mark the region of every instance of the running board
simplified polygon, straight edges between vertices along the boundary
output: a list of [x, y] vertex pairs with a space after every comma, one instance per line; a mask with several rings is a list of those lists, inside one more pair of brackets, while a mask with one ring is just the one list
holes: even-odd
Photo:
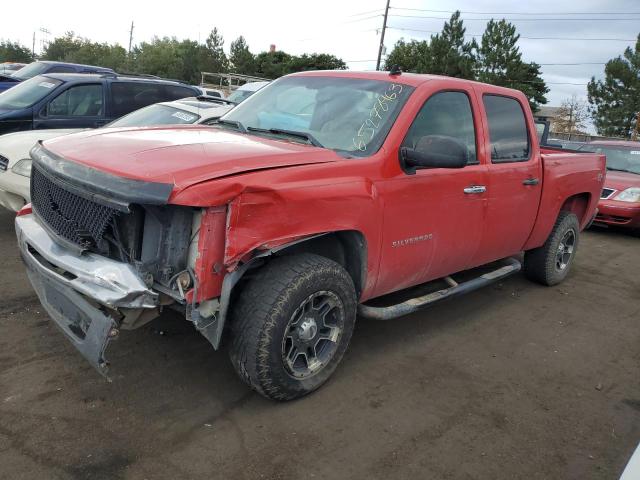
[[468, 281], [458, 284], [450, 277], [445, 277], [445, 281], [451, 286], [447, 288], [422, 296], [410, 299], [398, 304], [386, 307], [374, 307], [361, 304], [358, 307], [358, 314], [365, 318], [376, 320], [388, 320], [400, 317], [417, 311], [445, 299], [458, 295], [470, 292], [495, 282], [516, 273], [521, 270], [521, 263], [517, 260], [513, 258], [506, 259], [507, 265]]

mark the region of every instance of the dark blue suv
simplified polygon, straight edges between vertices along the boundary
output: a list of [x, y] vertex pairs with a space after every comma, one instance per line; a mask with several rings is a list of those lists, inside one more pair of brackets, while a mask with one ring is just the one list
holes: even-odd
[[48, 74], [35, 76], [0, 94], [0, 134], [35, 129], [74, 128], [93, 128], [101, 126], [135, 110], [154, 103], [201, 95], [197, 88], [179, 82], [154, 78], [119, 75], [112, 73], [105, 74]]
[[50, 73], [115, 73], [112, 69], [103, 67], [54, 61], [37, 61], [31, 63], [12, 73], [11, 76], [21, 81], [27, 80], [35, 76]]

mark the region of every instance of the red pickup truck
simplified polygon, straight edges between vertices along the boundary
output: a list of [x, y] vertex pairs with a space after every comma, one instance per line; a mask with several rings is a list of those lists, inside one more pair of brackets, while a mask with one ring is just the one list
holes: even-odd
[[603, 184], [606, 160], [601, 154], [540, 151], [528, 100], [518, 91], [458, 79], [401, 73], [331, 72], [296, 73], [273, 82], [211, 126], [161, 127], [91, 131], [49, 140], [32, 149], [31, 205], [24, 208], [15, 220], [18, 240], [31, 282], [49, 314], [85, 357], [100, 371], [106, 374], [105, 348], [123, 330], [139, 327], [169, 308], [178, 310], [217, 348], [226, 337], [232, 362], [240, 376], [259, 393], [274, 399], [293, 399], [317, 389], [334, 372], [347, 347], [357, 318], [392, 319], [519, 271], [521, 262], [511, 257], [524, 251], [524, 274], [536, 281], [549, 286], [564, 280], [573, 262], [581, 230], [593, 219]]

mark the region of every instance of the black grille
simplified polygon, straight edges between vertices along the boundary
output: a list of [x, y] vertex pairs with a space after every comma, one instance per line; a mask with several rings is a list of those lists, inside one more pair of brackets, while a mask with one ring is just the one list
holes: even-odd
[[32, 170], [31, 185], [31, 199], [34, 210], [40, 219], [45, 222], [52, 231], [67, 240], [87, 249], [100, 246], [106, 230], [109, 225], [120, 212], [114, 209], [86, 199], [61, 187], [51, 180], [34, 165]]
[[0, 171], [6, 171], [8, 167], [9, 160], [5, 157], [1, 155], [0, 156]]
[[602, 191], [601, 195], [601, 199], [607, 199], [613, 194], [615, 190], [613, 189], [608, 188], [604, 188]]

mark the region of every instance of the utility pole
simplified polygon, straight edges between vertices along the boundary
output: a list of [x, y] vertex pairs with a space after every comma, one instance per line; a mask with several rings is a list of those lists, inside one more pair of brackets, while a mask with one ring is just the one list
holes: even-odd
[[134, 23], [132, 20], [130, 31], [129, 46], [128, 53], [129, 57], [131, 55], [132, 43], [133, 37]]
[[34, 30], [33, 34], [32, 49], [32, 60], [35, 61], [35, 47], [36, 37], [36, 33]]
[[387, 0], [386, 5], [384, 16], [383, 25], [381, 33], [381, 37], [380, 42], [376, 66], [376, 70], [380, 70], [380, 66], [382, 54], [384, 47], [384, 43], [385, 33], [387, 21], [388, 13], [390, 2], [390, 0]]

